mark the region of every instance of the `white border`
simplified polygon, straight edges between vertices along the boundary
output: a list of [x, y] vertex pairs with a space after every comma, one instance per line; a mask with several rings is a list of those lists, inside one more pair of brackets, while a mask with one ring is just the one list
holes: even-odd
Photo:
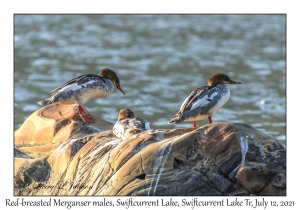
[[[92, 1], [88, 0], [82, 1], [42, 1], [32, 0], [30, 1], [13, 0], [9, 1], [1, 1], [0, 11], [1, 29], [0, 37], [1, 45], [1, 66], [2, 72], [1, 83], [1, 107], [2, 111], [1, 128], [4, 133], [1, 144], [1, 176], [2, 180], [1, 185], [1, 195], [0, 206], [9, 209], [15, 208], [5, 206], [5, 199], [15, 200], [18, 197], [13, 197], [13, 166], [12, 162], [13, 142], [13, 34], [13, 14], [16, 13], [116, 13], [164, 13], [202, 13], [237, 13], [241, 14], [246, 13], [250, 14], [257, 13], [276, 13], [287, 14], [287, 112], [287, 158], [288, 162], [287, 173], [287, 196], [273, 197], [266, 197], [265, 200], [290, 201], [295, 201], [295, 206], [300, 206], [298, 187], [299, 187], [299, 182], [296, 177], [300, 171], [297, 154], [299, 149], [298, 125], [299, 109], [299, 77], [299, 44], [300, 36], [299, 32], [300, 20], [298, 5], [296, 1], [267, 1], [259, 0], [245, 1], [235, 0], [201, 1], [197, 0], [173, 1], [169, 0], [165, 1], [156, 1], [158, 0], [146, 1], [131, 0], [119, 1], [114, 0], [106, 1]], [[101, 198], [85, 197], [61, 197], [62, 200], [96, 200]], [[229, 197], [199, 197], [203, 200], [215, 200], [226, 199]], [[137, 197], [136, 200], [152, 200], [157, 198]], [[37, 200], [42, 197], [23, 197], [27, 200]], [[177, 197], [173, 199], [180, 200], [183, 198]], [[55, 208], [68, 209], [65, 207], [57, 207]], [[239, 197], [238, 199], [242, 200], [246, 197]], [[112, 197], [106, 197], [109, 199], [116, 199]], [[169, 196], [162, 199], [168, 200]], [[124, 200], [128, 197], [120, 197]], [[26, 207], [31, 210], [34, 207]], [[138, 209], [131, 206], [130, 209]], [[43, 197], [45, 200], [50, 197]], [[80, 209], [74, 207], [70, 209]]]

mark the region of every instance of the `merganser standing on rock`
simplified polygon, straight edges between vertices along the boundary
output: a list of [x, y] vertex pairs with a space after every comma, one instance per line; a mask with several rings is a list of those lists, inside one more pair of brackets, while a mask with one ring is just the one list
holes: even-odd
[[114, 90], [114, 86], [117, 88], [125, 95], [120, 85], [119, 79], [115, 72], [107, 68], [101, 70], [99, 75], [87, 74], [79, 76], [67, 82], [61, 86], [56, 88], [49, 92], [53, 95], [47, 99], [38, 102], [38, 104], [44, 106], [55, 103], [64, 104], [78, 104], [78, 114], [86, 124], [95, 123], [91, 115], [85, 112], [82, 106], [88, 99], [95, 98], [100, 98], [109, 96]]
[[230, 91], [225, 84], [243, 84], [232, 80], [225, 74], [221, 73], [216, 73], [211, 75], [208, 79], [208, 86], [204, 86], [196, 89], [190, 93], [190, 94], [185, 100], [182, 104], [180, 109], [177, 114], [172, 117], [168, 123], [174, 123], [176, 124], [187, 121], [193, 121], [194, 128], [197, 128], [196, 121], [208, 118], [209, 122], [212, 123], [211, 117], [227, 102], [230, 96]]
[[123, 139], [124, 140], [131, 137], [133, 135], [137, 133], [145, 131], [150, 129], [150, 123], [146, 120], [143, 119], [139, 117], [135, 117], [133, 112], [129, 109], [121, 109], [118, 114], [118, 120], [114, 126], [113, 129], [113, 133], [118, 137]]

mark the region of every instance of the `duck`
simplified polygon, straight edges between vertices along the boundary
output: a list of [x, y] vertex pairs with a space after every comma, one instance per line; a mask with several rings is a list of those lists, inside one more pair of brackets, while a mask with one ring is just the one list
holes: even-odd
[[184, 100], [178, 112], [174, 116], [170, 118], [169, 124], [173, 123], [178, 124], [183, 122], [192, 121], [194, 126], [192, 127], [197, 128], [196, 121], [201, 120], [208, 118], [210, 124], [212, 124], [212, 116], [217, 113], [222, 106], [229, 100], [230, 95], [230, 91], [226, 84], [242, 84], [241, 82], [237, 82], [231, 79], [230, 77], [223, 73], [215, 73], [210, 75], [207, 81], [208, 86], [200, 87], [192, 91], [188, 97]]
[[85, 74], [77, 77], [50, 91], [52, 96], [48, 98], [38, 102], [38, 104], [44, 106], [52, 104], [74, 104], [78, 106], [78, 114], [81, 119], [87, 124], [95, 123], [95, 122], [91, 115], [84, 110], [83, 105], [87, 100], [94, 98], [101, 98], [109, 96], [113, 91], [115, 86], [118, 89], [125, 95], [125, 94], [120, 85], [119, 79], [116, 73], [112, 70], [108, 68], [105, 68], [100, 71], [99, 75], [89, 74]]
[[113, 128], [113, 132], [115, 136], [124, 140], [129, 138], [133, 135], [148, 130], [150, 130], [150, 124], [151, 123], [146, 120], [139, 117], [135, 117], [133, 112], [129, 109], [125, 108], [126, 109], [121, 109], [118, 114], [118, 120], [115, 124]]

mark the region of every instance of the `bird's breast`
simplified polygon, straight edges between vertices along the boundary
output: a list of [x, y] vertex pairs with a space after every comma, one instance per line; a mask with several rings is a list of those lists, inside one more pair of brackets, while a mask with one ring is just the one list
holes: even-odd
[[214, 115], [229, 99], [230, 95], [230, 92], [228, 88], [227, 91], [226, 91], [222, 93], [220, 98], [216, 98], [216, 99], [212, 101], [214, 105], [211, 107], [209, 111], [210, 115]]

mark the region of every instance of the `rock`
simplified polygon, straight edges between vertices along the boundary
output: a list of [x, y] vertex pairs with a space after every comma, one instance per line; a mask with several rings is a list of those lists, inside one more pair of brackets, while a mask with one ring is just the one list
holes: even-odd
[[38, 110], [28, 117], [19, 129], [15, 133], [15, 138], [14, 143], [19, 152], [20, 152], [35, 158], [40, 157], [56, 149], [61, 143], [73, 138], [80, 138], [92, 133], [104, 131], [112, 128], [113, 124], [97, 116], [92, 115], [96, 122], [90, 125], [86, 125], [77, 114], [77, 107], [72, 105], [51, 104]]
[[258, 193], [266, 184], [268, 180], [268, 176], [270, 175], [268, 169], [264, 163], [247, 162], [241, 166], [236, 176], [242, 186], [244, 187], [249, 191], [253, 193]]
[[[225, 122], [214, 123], [195, 129], [170, 129], [148, 130], [134, 135], [125, 140], [116, 137], [111, 131], [112, 125], [108, 123], [106, 129], [85, 134], [77, 129], [71, 128], [77, 133], [74, 137], [67, 123], [57, 129], [57, 122], [65, 121], [77, 123], [76, 114], [66, 114], [54, 119], [41, 119], [42, 108], [28, 118], [24, 123], [30, 119], [30, 123], [41, 129], [46, 128], [53, 133], [45, 135], [48, 139], [40, 140], [44, 136], [31, 126], [31, 133], [25, 133], [22, 142], [21, 127], [18, 132], [18, 139], [15, 143], [15, 196], [34, 195], [127, 195], [145, 196], [152, 195], [187, 195], [191, 196], [216, 195], [286, 195], [286, 150], [279, 142], [246, 124], [232, 124]], [[39, 148], [53, 143], [55, 146], [43, 153], [33, 153]], [[61, 112], [74, 113], [71, 107], [51, 107]], [[65, 128], [68, 135], [59, 138], [54, 135], [58, 132], [62, 133]], [[22, 149], [27, 145], [31, 146], [31, 150]], [[81, 121], [80, 126], [87, 127]], [[51, 108], [44, 107], [44, 111]], [[43, 126], [37, 125], [41, 121]]]

